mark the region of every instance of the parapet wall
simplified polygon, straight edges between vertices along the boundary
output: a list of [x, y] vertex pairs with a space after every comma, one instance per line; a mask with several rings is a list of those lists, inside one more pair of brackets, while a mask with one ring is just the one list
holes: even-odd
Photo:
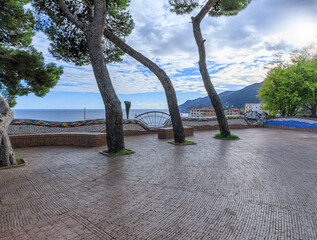
[[299, 130], [312, 131], [317, 132], [317, 119], [315, 118], [298, 117], [294, 116], [289, 116], [291, 117], [279, 117], [266, 119], [263, 124], [264, 127], [277, 128], [286, 129]]
[[[195, 130], [214, 130], [219, 129], [218, 124], [217, 118], [215, 117], [208, 117], [204, 118], [182, 118], [183, 124], [185, 126], [189, 126], [194, 127]], [[246, 118], [243, 117], [239, 115], [235, 116], [227, 116], [227, 120], [230, 128], [233, 129], [249, 128], [251, 126], [250, 125]]]
[[[14, 119], [9, 127], [8, 131], [10, 136], [12, 146], [15, 148], [20, 147], [45, 146], [54, 146], [58, 145], [69, 146], [87, 146], [91, 147], [102, 146], [106, 144], [106, 131], [104, 119], [100, 119], [84, 121], [70, 122], [57, 122], [37, 120]], [[213, 130], [218, 129], [218, 123], [216, 117], [210, 117], [208, 118], [184, 118], [182, 119], [184, 127], [189, 126], [194, 127], [195, 130]], [[142, 122], [137, 120], [124, 120], [123, 123], [125, 135], [135, 135], [155, 133], [154, 129], [147, 126]], [[238, 128], [248, 128], [249, 124], [247, 120], [240, 116], [227, 116], [228, 122], [231, 129]], [[165, 127], [171, 126], [170, 121]]]
[[[70, 122], [58, 122], [38, 120], [20, 119], [14, 119], [9, 127], [8, 131], [9, 135], [33, 134], [46, 133], [74, 132], [106, 132], [106, 128], [104, 119], [99, 119], [82, 121]], [[141, 122], [136, 120], [123, 120], [124, 131], [126, 135], [137, 134], [141, 134], [151, 130]]]
[[106, 143], [106, 133], [86, 133], [82, 132], [78, 133], [71, 132], [69, 133], [46, 133], [34, 134], [14, 135], [10, 135], [10, 140], [13, 148], [25, 147], [48, 146], [74, 146], [91, 147], [104, 146]]
[[[20, 119], [14, 119], [8, 129], [9, 135], [37, 134], [44, 133], [78, 132], [106, 132], [105, 121], [104, 119], [99, 119], [82, 121], [70, 122], [58, 122], [38, 120]], [[192, 126], [196, 130], [213, 130], [218, 129], [218, 123], [216, 117], [208, 117], [206, 118], [182, 118], [184, 126]], [[124, 120], [123, 123], [125, 135], [131, 135], [144, 134], [152, 132], [155, 130], [147, 126], [142, 122], [138, 120]], [[249, 123], [245, 118], [241, 116], [229, 116], [227, 117], [230, 128], [249, 128]], [[172, 123], [167, 123], [165, 127], [170, 127]]]

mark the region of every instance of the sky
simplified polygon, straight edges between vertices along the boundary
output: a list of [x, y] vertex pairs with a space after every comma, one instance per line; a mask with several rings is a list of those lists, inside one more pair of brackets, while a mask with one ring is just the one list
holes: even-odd
[[[253, 0], [246, 9], [242, 11], [236, 16], [215, 18], [205, 17], [201, 25], [202, 33], [205, 40], [208, 70], [212, 81], [218, 93], [229, 90], [237, 90], [254, 83], [264, 81], [267, 70], [266, 65], [272, 61], [277, 54], [288, 55], [292, 50], [305, 47], [309, 44], [317, 42], [317, 0]], [[135, 23], [135, 27], [132, 33], [126, 40], [129, 45], [159, 65], [168, 74], [176, 90], [179, 105], [187, 100], [207, 96], [198, 68], [198, 53], [192, 31], [190, 20], [197, 12], [180, 16], [170, 12], [168, 0], [131, 0], [129, 10], [133, 17]], [[38, 32], [33, 40], [34, 47], [43, 53], [46, 63], [52, 62], [64, 67], [64, 73], [56, 86], [43, 98], [36, 97], [32, 94], [17, 98], [15, 109], [80, 109], [84, 108], [97, 109], [105, 108], [98, 89], [91, 65], [77, 67], [72, 63], [56, 60], [48, 51], [50, 43], [43, 33]], [[108, 68], [116, 91], [123, 105], [123, 101], [131, 101], [133, 109], [167, 109], [165, 94], [159, 80], [145, 67], [127, 55], [124, 55], [122, 63], [108, 64]]]

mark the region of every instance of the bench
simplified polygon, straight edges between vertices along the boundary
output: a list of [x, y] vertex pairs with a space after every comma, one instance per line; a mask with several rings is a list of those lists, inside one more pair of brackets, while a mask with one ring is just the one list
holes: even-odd
[[[170, 139], [174, 138], [173, 129], [172, 127], [168, 127], [166, 128], [162, 128], [158, 129], [158, 138], [161, 139]], [[184, 126], [185, 137], [192, 136], [194, 135], [194, 128], [192, 127], [186, 126], [185, 128]]]
[[93, 147], [102, 146], [106, 145], [106, 133], [77, 132], [62, 132], [60, 133], [47, 133], [35, 134], [13, 135], [9, 135], [11, 143], [13, 148], [26, 147], [49, 146], [74, 146]]

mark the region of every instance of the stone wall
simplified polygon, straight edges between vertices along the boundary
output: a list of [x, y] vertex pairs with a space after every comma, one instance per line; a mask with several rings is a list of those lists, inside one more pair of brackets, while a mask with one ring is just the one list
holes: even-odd
[[[106, 132], [106, 127], [104, 121], [99, 119], [86, 121], [70, 122], [56, 122], [36, 120], [30, 120], [16, 119], [12, 121], [12, 122], [8, 130], [9, 135], [35, 134], [44, 133], [49, 133], [72, 132]], [[147, 128], [137, 121], [129, 120], [124, 120], [124, 130], [127, 135], [130, 135], [131, 133], [140, 134], [147, 131]]]
[[[84, 132], [106, 132], [105, 123], [103, 119], [90, 120], [86, 121], [70, 122], [56, 122], [37, 120], [14, 119], [8, 129], [9, 135], [39, 134], [44, 133]], [[205, 118], [182, 118], [184, 126], [192, 126], [196, 130], [213, 130], [218, 129], [218, 123], [216, 117], [207, 117]], [[145, 134], [152, 133], [151, 129], [141, 122], [137, 120], [124, 120], [123, 124], [124, 128], [125, 135], [132, 135]], [[231, 129], [240, 128], [248, 128], [249, 124], [247, 120], [243, 117], [239, 116], [227, 116], [228, 122]], [[172, 125], [170, 124], [165, 127], [169, 127]]]
[[[219, 129], [217, 121], [208, 121], [204, 122], [194, 121], [183, 121], [184, 126], [190, 126], [194, 127], [195, 130], [214, 130]], [[228, 120], [228, 122], [230, 129], [234, 129], [249, 128], [249, 126], [247, 122], [242, 119], [235, 119], [233, 120]]]
[[71, 132], [73, 133], [48, 133], [34, 134], [14, 135], [10, 135], [10, 140], [13, 148], [25, 147], [48, 146], [72, 146], [93, 147], [102, 146], [106, 145], [106, 133], [77, 133]]
[[[48, 126], [28, 125], [10, 125], [8, 129], [9, 136], [10, 135], [33, 134], [42, 133], [49, 133], [70, 132], [105, 132], [106, 128], [105, 124], [94, 124], [92, 125], [81, 126], [75, 127], [52, 127]], [[137, 131], [143, 132], [147, 131], [144, 128], [137, 124], [124, 124], [124, 131], [130, 132], [132, 131], [136, 132]]]
[[[214, 130], [219, 129], [218, 124], [217, 118], [215, 117], [210, 117], [206, 118], [182, 118], [184, 126], [189, 126], [194, 127], [195, 130]], [[240, 116], [228, 116], [227, 119], [230, 129], [235, 129], [248, 128], [251, 126], [248, 122], [244, 117]]]
[[[105, 124], [103, 119], [75, 122], [55, 122], [36, 120], [28, 120], [14, 119], [8, 129], [11, 142], [13, 147], [52, 146], [88, 146], [86, 147], [102, 146], [106, 144], [106, 133]], [[213, 130], [218, 129], [218, 123], [216, 117], [211, 117], [207, 118], [182, 118], [184, 127], [188, 126], [192, 127], [196, 130]], [[124, 120], [124, 135], [135, 135], [157, 133], [138, 120]], [[247, 120], [240, 116], [228, 116], [228, 122], [231, 129], [238, 128], [248, 128], [249, 124]]]

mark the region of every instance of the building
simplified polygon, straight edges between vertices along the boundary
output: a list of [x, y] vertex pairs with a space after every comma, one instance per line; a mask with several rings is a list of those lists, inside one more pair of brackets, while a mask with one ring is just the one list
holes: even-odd
[[[216, 116], [215, 110], [214, 109], [204, 108], [192, 108], [194, 109], [190, 109], [189, 117], [205, 117]], [[224, 111], [225, 115], [240, 115], [240, 109], [236, 108], [231, 108], [229, 109], [225, 109]]]
[[192, 108], [194, 109], [190, 109], [189, 117], [205, 117], [216, 116], [215, 111], [214, 109], [204, 108]]
[[246, 103], [245, 106], [245, 113], [251, 112], [254, 111], [252, 112], [257, 112], [262, 113], [261, 107], [263, 106], [262, 104], [258, 103]]
[[262, 114], [263, 112], [261, 108], [263, 105], [261, 104], [254, 104], [252, 107], [252, 111], [255, 112]]
[[225, 115], [240, 115], [240, 109], [236, 108], [231, 108], [229, 109], [225, 109], [224, 111]]

